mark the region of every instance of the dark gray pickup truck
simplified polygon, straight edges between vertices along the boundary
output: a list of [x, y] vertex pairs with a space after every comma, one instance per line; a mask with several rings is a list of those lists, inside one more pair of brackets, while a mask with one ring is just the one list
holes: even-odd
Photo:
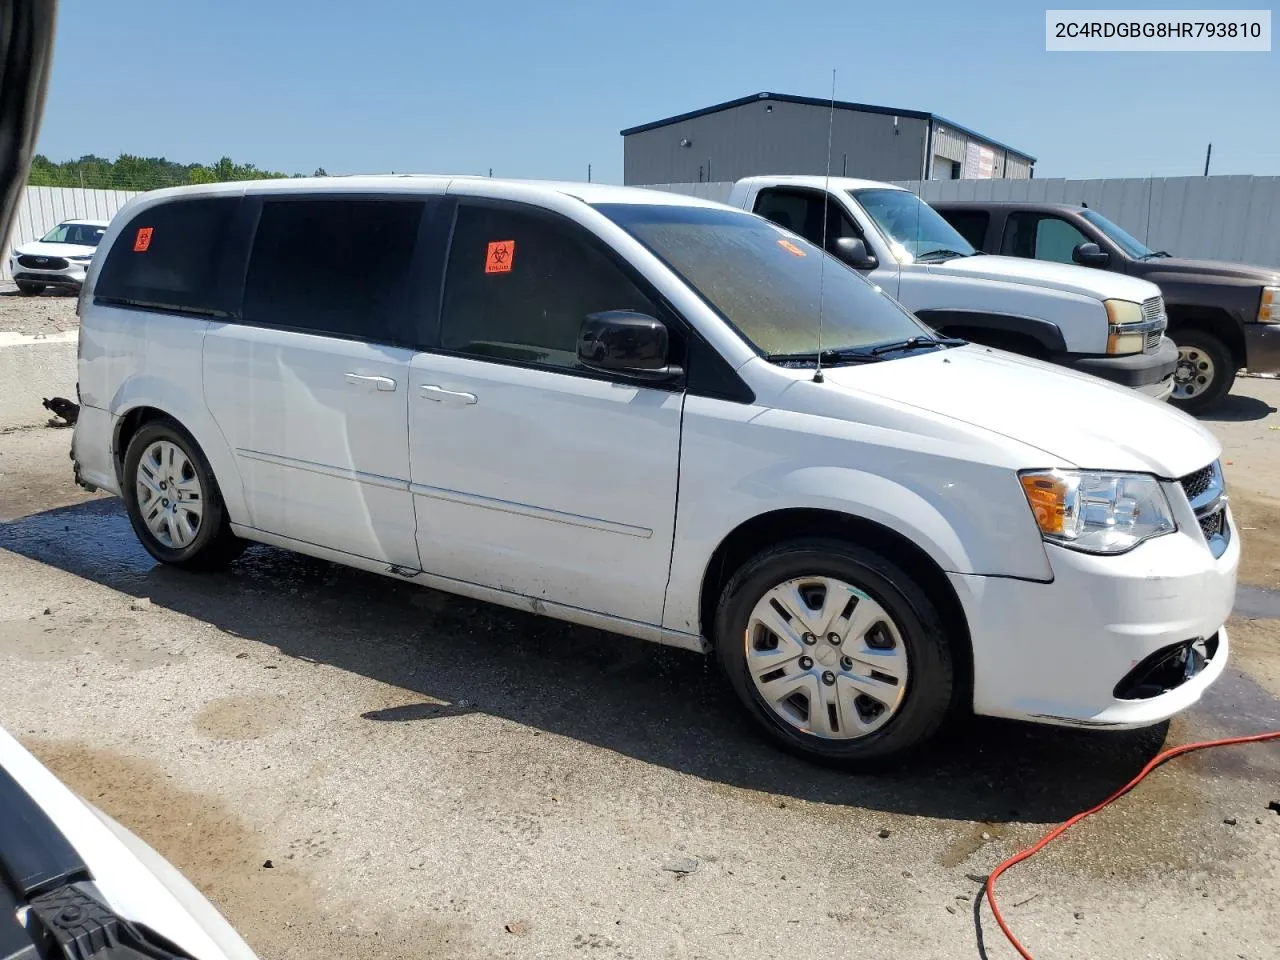
[[989, 253], [1071, 263], [1129, 274], [1157, 284], [1163, 293], [1169, 322], [1167, 335], [1178, 346], [1179, 358], [1171, 401], [1191, 413], [1208, 409], [1228, 393], [1240, 368], [1258, 372], [1280, 372], [1280, 269], [1223, 262], [1177, 258], [1164, 251], [1154, 251], [1092, 208], [1056, 203], [978, 201], [939, 201], [930, 203], [976, 248]]

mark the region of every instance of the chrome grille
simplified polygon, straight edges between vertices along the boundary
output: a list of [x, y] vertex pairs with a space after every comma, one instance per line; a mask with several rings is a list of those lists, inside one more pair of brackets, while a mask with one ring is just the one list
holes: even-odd
[[1158, 350], [1163, 336], [1163, 330], [1158, 329], [1147, 332], [1144, 344], [1144, 352], [1151, 353]]
[[1194, 512], [1197, 523], [1208, 546], [1215, 557], [1220, 557], [1225, 551], [1230, 540], [1230, 527], [1227, 521], [1227, 496], [1220, 462], [1216, 461], [1206, 467], [1180, 478], [1179, 482]]
[[1142, 317], [1143, 321], [1147, 321], [1165, 317], [1165, 311], [1164, 302], [1162, 295], [1147, 299], [1141, 304]]

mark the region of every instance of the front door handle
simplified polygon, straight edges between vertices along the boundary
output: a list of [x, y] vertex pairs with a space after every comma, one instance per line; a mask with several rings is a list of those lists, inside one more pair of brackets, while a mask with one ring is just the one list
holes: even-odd
[[475, 394], [465, 392], [448, 390], [436, 385], [421, 385], [420, 394], [422, 398], [444, 403], [463, 405], [477, 404], [477, 398]]
[[385, 376], [362, 375], [351, 372], [346, 372], [343, 378], [348, 385], [374, 388], [378, 391], [387, 392], [395, 392], [398, 383], [393, 379]]

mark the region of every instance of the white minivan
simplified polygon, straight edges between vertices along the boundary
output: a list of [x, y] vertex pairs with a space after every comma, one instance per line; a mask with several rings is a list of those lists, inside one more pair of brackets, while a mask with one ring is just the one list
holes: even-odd
[[548, 616], [716, 655], [747, 712], [779, 743], [813, 757], [850, 762], [883, 759], [927, 740], [955, 710], [1104, 729], [1151, 725], [1194, 703], [1224, 669], [1239, 550], [1213, 436], [1170, 406], [1058, 366], [938, 336], [882, 291], [802, 238], [754, 214], [691, 198], [612, 186], [439, 177], [355, 177], [204, 186], [142, 194], [117, 215], [82, 292], [75, 467], [80, 482], [121, 494], [140, 541], [160, 561], [198, 569], [226, 565], [251, 540]]

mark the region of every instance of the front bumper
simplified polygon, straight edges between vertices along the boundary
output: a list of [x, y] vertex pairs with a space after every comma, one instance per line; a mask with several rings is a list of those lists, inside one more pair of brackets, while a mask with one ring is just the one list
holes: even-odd
[[41, 283], [51, 286], [78, 288], [82, 285], [87, 274], [89, 263], [69, 262], [67, 267], [55, 270], [47, 270], [20, 265], [15, 258], [11, 258], [9, 263], [11, 276], [14, 281]]
[[1136, 388], [1153, 395], [1158, 395], [1162, 389], [1165, 397], [1172, 390], [1174, 373], [1177, 363], [1178, 355], [1176, 345], [1165, 336], [1154, 352], [1111, 356], [1086, 356], [1064, 355], [1057, 362], [1075, 369], [1127, 387]]
[[[1214, 558], [1184, 496], [1174, 505], [1179, 531], [1146, 542], [1126, 554], [1108, 557], [1090, 555], [1046, 544], [1054, 579], [1049, 583], [961, 574], [949, 574], [969, 620], [974, 662], [974, 711], [981, 714], [1065, 725], [1124, 729], [1158, 723], [1194, 704], [1223, 671], [1229, 648], [1224, 624], [1233, 606], [1240, 549], [1237, 531], [1228, 511], [1230, 540], [1221, 556]], [[1213, 641], [1218, 642], [1211, 658], [1188, 679], [1131, 697], [1117, 697], [1117, 686], [1157, 653], [1188, 641]]]
[[1280, 372], [1280, 324], [1254, 322], [1244, 324], [1246, 354], [1245, 363], [1246, 369], [1254, 373], [1271, 373]]

